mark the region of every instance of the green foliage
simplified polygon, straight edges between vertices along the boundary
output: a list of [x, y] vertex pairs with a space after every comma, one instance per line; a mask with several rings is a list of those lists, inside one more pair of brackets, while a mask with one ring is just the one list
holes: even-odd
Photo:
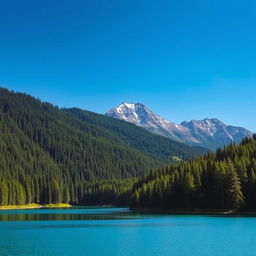
[[155, 135], [133, 125], [101, 115], [76, 109], [62, 110], [47, 103], [43, 103], [30, 96], [24, 94], [11, 92], [0, 87], [0, 205], [40, 203], [59, 203], [63, 202], [82, 203], [117, 203], [127, 200], [127, 187], [131, 187], [131, 182], [122, 179], [132, 179], [148, 172], [152, 169], [168, 163], [173, 155], [178, 156], [184, 160], [194, 157], [198, 153], [189, 147]]
[[62, 109], [66, 112], [86, 123], [92, 125], [96, 127], [100, 127], [104, 134], [102, 132], [102, 136], [109, 139], [112, 143], [117, 144], [121, 143], [129, 147], [135, 148], [146, 155], [163, 163], [170, 162], [175, 162], [178, 158], [178, 160], [185, 161], [195, 157], [199, 155], [199, 150], [202, 155], [202, 150], [192, 148], [184, 144], [176, 142], [161, 136], [158, 136], [148, 132], [144, 129], [136, 126], [127, 122], [112, 118], [87, 111], [82, 110], [75, 108], [69, 109]]
[[233, 165], [230, 159], [229, 158], [228, 165], [228, 171], [227, 169], [228, 174], [226, 175], [228, 175], [227, 179], [228, 185], [227, 184], [228, 201], [230, 208], [235, 209], [240, 209], [241, 207], [244, 203], [244, 197], [242, 192], [241, 189], [240, 179], [236, 171], [235, 170]]
[[136, 207], [161, 208], [165, 209], [178, 208], [195, 208], [232, 209], [237, 210], [239, 209], [256, 210], [256, 202], [255, 198], [256, 192], [256, 135], [251, 139], [245, 138], [240, 145], [234, 145], [227, 146], [222, 149], [218, 149], [216, 153], [208, 153], [207, 155], [197, 158], [185, 163], [179, 163], [153, 171], [139, 179], [134, 185], [132, 191], [132, 199], [131, 206]]

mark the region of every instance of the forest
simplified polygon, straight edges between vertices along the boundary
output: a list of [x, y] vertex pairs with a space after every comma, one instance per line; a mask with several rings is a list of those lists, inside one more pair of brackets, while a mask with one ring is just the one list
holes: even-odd
[[256, 210], [256, 135], [252, 138], [245, 138], [239, 145], [233, 144], [205, 154], [183, 144], [153, 134], [132, 124], [105, 116], [75, 108], [69, 109], [61, 109], [48, 103], [44, 103], [26, 94], [11, 92], [1, 87], [0, 95], [0, 205], [17, 205], [35, 203], [41, 204], [54, 203], [66, 203], [86, 205], [99, 204], [128, 205], [133, 208], [182, 209], [219, 209]]
[[36, 203], [42, 204], [68, 202], [75, 204], [94, 204], [113, 203], [117, 204], [125, 201], [121, 198], [127, 198], [127, 192], [132, 186], [131, 180], [148, 172], [152, 169], [172, 162], [173, 157], [177, 157], [183, 160], [187, 160], [199, 155], [197, 151], [187, 146], [159, 136], [154, 135], [134, 125], [94, 113], [77, 109], [61, 109], [48, 103], [44, 103], [28, 95], [21, 93], [15, 93], [0, 87], [0, 205], [10, 205]]
[[133, 208], [147, 208], [170, 209], [222, 209], [245, 210], [256, 210], [256, 202], [255, 198], [256, 192], [256, 134], [251, 138], [245, 138], [240, 145], [233, 144], [217, 150], [216, 153], [209, 153], [201, 157], [196, 158], [190, 161], [167, 166], [151, 172], [141, 178], [134, 184], [130, 203]]

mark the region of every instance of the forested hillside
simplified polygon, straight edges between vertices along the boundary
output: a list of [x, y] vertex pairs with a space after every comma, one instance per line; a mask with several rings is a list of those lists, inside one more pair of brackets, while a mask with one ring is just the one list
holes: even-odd
[[82, 110], [77, 108], [72, 108], [63, 110], [87, 124], [89, 124], [98, 127], [105, 131], [108, 139], [115, 143], [122, 143], [128, 146], [138, 150], [144, 154], [161, 162], [172, 161], [173, 157], [177, 157], [185, 161], [195, 157], [200, 154], [206, 153], [206, 149], [198, 148], [192, 148], [184, 144], [159, 136], [153, 135], [142, 128], [130, 123], [91, 112]]
[[190, 161], [186, 163], [182, 163], [165, 167], [158, 170], [154, 171], [140, 179], [133, 187], [132, 203], [132, 207], [145, 208], [176, 209], [200, 209], [204, 208], [213, 209], [231, 209], [256, 210], [256, 204], [256, 135], [251, 139], [244, 139], [240, 145], [232, 145], [228, 146], [223, 149], [218, 149], [216, 153], [210, 153], [207, 155]]
[[33, 203], [47, 203], [70, 202], [74, 203], [87, 202], [92, 202], [101, 198], [107, 198], [101, 193], [114, 193], [119, 195], [125, 192], [132, 185], [129, 180], [125, 181], [126, 185], [124, 187], [124, 181], [118, 179], [129, 179], [147, 173], [150, 169], [158, 167], [169, 162], [175, 157], [186, 160], [197, 155], [196, 151], [187, 146], [151, 134], [133, 125], [92, 113], [78, 110], [62, 110], [50, 104], [41, 102], [30, 96], [19, 93], [14, 93], [2, 88], [0, 92], [0, 180], [0, 205]]

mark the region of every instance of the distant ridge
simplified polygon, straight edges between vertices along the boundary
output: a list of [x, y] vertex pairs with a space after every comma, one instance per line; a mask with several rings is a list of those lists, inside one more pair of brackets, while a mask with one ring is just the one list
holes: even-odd
[[185, 121], [179, 124], [169, 121], [156, 114], [148, 108], [143, 103], [123, 103], [117, 107], [110, 110], [106, 113], [107, 116], [123, 120], [144, 128], [153, 133], [170, 138], [179, 142], [182, 142], [192, 146], [197, 146], [206, 147], [212, 150], [234, 142], [239, 143], [243, 138], [252, 136], [252, 132], [244, 128], [228, 125], [215, 118], [207, 118], [203, 120], [193, 120], [189, 122]]

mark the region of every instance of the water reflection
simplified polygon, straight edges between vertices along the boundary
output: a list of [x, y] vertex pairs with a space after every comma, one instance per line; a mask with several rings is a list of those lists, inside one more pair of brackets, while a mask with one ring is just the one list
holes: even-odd
[[72, 223], [68, 224], [63, 224], [57, 225], [59, 224], [43, 225], [38, 225], [28, 226], [24, 225], [16, 227], [11, 228], [14, 229], [29, 229], [27, 228], [34, 229], [54, 229], [58, 228], [59, 229], [80, 228], [84, 229], [85, 228], [130, 228], [147, 227], [151, 227], [149, 228], [155, 227], [160, 228], [181, 227], [186, 227], [193, 226], [195, 227], [204, 225], [201, 223], [141, 223], [137, 222], [139, 223], [113, 223], [109, 224], [95, 223], [82, 223], [76, 224]]
[[73, 209], [58, 209], [60, 210], [52, 209], [44, 209], [22, 210], [9, 210], [0, 212], [0, 221], [63, 221], [68, 220], [73, 221], [78, 220], [99, 220], [132, 219], [136, 218], [136, 216], [132, 214], [130, 210], [125, 208], [120, 211], [120, 209], [110, 208], [102, 208], [99, 212], [99, 208], [79, 208], [77, 207]]

